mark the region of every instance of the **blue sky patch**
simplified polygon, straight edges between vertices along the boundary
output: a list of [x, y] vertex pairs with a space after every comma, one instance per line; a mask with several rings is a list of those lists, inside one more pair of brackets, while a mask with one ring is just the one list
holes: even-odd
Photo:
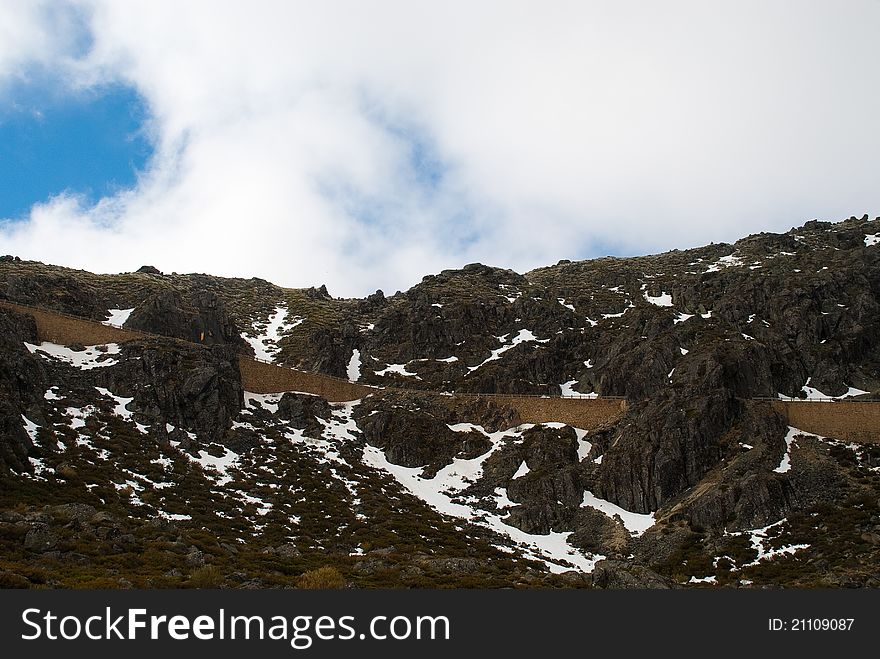
[[144, 169], [152, 153], [152, 147], [143, 129], [147, 112], [143, 100], [133, 89], [119, 85], [73, 94], [59, 94], [42, 84], [38, 86], [25, 86], [6, 95], [0, 110], [0, 218], [18, 219], [26, 216], [32, 205], [64, 192], [81, 195], [91, 203], [135, 184], [138, 172]]

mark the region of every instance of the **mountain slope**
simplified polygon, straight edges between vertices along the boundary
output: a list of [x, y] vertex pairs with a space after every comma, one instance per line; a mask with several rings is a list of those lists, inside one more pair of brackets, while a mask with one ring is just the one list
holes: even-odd
[[[880, 392], [880, 223], [864, 218], [834, 224], [811, 222], [786, 234], [759, 234], [737, 242], [651, 256], [561, 263], [523, 274], [476, 264], [430, 276], [407, 292], [358, 300], [334, 300], [324, 288], [286, 289], [261, 281], [159, 273], [151, 268], [123, 275], [97, 275], [4, 257], [0, 262], [0, 298], [164, 335], [97, 347], [42, 345], [29, 315], [0, 308], [0, 464], [0, 559], [6, 584], [293, 585], [301, 572], [328, 564], [355, 585], [521, 585], [665, 586], [690, 584], [877, 585], [880, 452], [875, 445], [854, 445], [792, 429], [760, 396], [867, 396]], [[625, 395], [628, 410], [616, 424], [601, 428], [525, 424], [502, 397], [449, 405], [428, 392]], [[305, 394], [257, 395], [242, 390], [237, 353], [400, 390], [337, 406]]]

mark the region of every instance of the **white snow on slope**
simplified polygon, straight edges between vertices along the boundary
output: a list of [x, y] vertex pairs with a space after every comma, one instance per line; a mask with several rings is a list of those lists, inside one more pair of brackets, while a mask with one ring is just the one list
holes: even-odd
[[118, 344], [112, 343], [104, 345], [95, 345], [87, 346], [81, 351], [75, 351], [68, 347], [48, 342], [42, 342], [39, 346], [25, 342], [26, 348], [33, 354], [38, 354], [44, 358], [54, 358], [84, 370], [115, 365], [119, 361], [112, 359], [106, 359], [107, 356], [115, 355], [120, 353], [120, 348]]
[[630, 300], [627, 300], [626, 305], [622, 312], [617, 313], [601, 314], [602, 319], [620, 318], [627, 313], [631, 309], [635, 307]]
[[756, 559], [751, 562], [744, 565], [741, 567], [750, 567], [755, 566], [766, 560], [771, 560], [779, 556], [795, 554], [798, 550], [809, 548], [809, 544], [796, 544], [784, 546], [777, 549], [769, 549], [765, 548], [764, 543], [768, 538], [771, 530], [787, 521], [787, 517], [776, 522], [761, 528], [739, 532], [731, 533], [729, 535], [736, 536], [749, 534], [752, 547], [757, 553]]
[[[90, 404], [82, 408], [72, 407], [67, 407], [64, 412], [65, 416], [70, 417], [69, 426], [70, 428], [76, 430], [86, 425], [86, 419], [98, 410]], [[78, 439], [77, 443], [83, 446]]]
[[40, 426], [39, 426], [33, 422], [24, 415], [21, 415], [24, 424], [24, 428], [31, 439], [32, 443], [36, 443], [37, 439], [37, 432]]
[[[229, 473], [229, 469], [234, 467], [238, 464], [240, 455], [225, 447], [221, 447], [224, 453], [220, 456], [214, 456], [204, 450], [199, 451], [198, 456], [194, 456], [190, 453], [179, 448], [181, 442], [172, 440], [168, 443], [190, 461], [199, 465], [202, 469], [206, 477], [212, 480], [219, 486], [225, 486], [234, 479]], [[174, 425], [166, 423], [166, 432], [171, 433], [176, 430]], [[190, 439], [196, 440], [196, 435], [191, 432], [186, 432]]]
[[580, 393], [574, 390], [574, 385], [578, 384], [578, 380], [570, 380], [570, 381], [560, 384], [561, 394], [563, 396], [575, 396]]
[[870, 393], [870, 392], [849, 386], [847, 392], [838, 398], [839, 399], [857, 396]]
[[[849, 386], [847, 392], [839, 396], [831, 396], [811, 386], [811, 377], [809, 377], [802, 388], [802, 392], [806, 395], [806, 400], [838, 400], [870, 393], [870, 392]], [[780, 393], [777, 395], [782, 400], [805, 400], [801, 398], [793, 398]]]
[[[303, 445], [314, 458], [318, 462], [324, 464], [335, 463], [348, 464], [341, 456], [333, 444], [325, 439], [316, 439], [305, 435], [303, 430], [297, 429], [291, 429], [283, 435], [294, 444]], [[317, 417], [318, 421], [325, 425], [325, 429], [330, 429], [334, 423]]]
[[606, 558], [601, 555], [585, 555], [567, 542], [571, 532], [552, 532], [546, 535], [529, 534], [506, 524], [501, 516], [453, 500], [454, 496], [482, 475], [482, 466], [485, 460], [507, 441], [517, 441], [524, 430], [532, 426], [528, 424], [506, 431], [488, 433], [480, 426], [463, 423], [449, 426], [452, 430], [459, 431], [477, 430], [484, 433], [492, 441], [493, 447], [486, 454], [470, 460], [455, 459], [453, 463], [443, 468], [431, 479], [422, 478], [423, 467], [408, 468], [390, 463], [382, 450], [368, 445], [364, 449], [363, 459], [365, 463], [390, 474], [408, 491], [441, 513], [466, 520], [492, 530], [509, 538], [518, 545], [525, 556], [542, 561], [555, 573], [570, 570], [568, 563], [585, 572], [591, 572], [598, 561]]
[[824, 440], [825, 438], [818, 435], [801, 430], [792, 426], [788, 426], [788, 431], [785, 437], [785, 445], [786, 449], [779, 465], [773, 471], [777, 473], [787, 473], [791, 468], [791, 448], [797, 436], [802, 435], [813, 437], [817, 439]]
[[632, 534], [636, 536], [640, 536], [655, 523], [654, 513], [646, 514], [633, 513], [622, 508], [613, 503], [603, 499], [598, 498], [589, 491], [585, 491], [582, 507], [589, 507], [600, 511], [612, 518], [619, 517], [625, 528]]
[[719, 272], [723, 266], [724, 268], [731, 267], [742, 266], [743, 262], [741, 258], [732, 254], [730, 255], [720, 257], [717, 261], [709, 266], [709, 267], [704, 273]]
[[241, 414], [253, 414], [252, 410], [261, 407], [273, 414], [278, 411], [278, 404], [284, 393], [260, 394], [244, 391], [244, 400], [245, 408]]
[[116, 415], [128, 421], [132, 419], [133, 413], [127, 409], [127, 405], [133, 401], [133, 397], [127, 398], [117, 396], [105, 388], [95, 386], [95, 389], [104, 396], [114, 399], [116, 405], [114, 412]]
[[522, 477], [526, 475], [531, 471], [527, 464], [525, 460], [523, 460], [520, 465], [516, 472], [513, 474], [512, 479], [516, 479]]
[[645, 290], [644, 296], [647, 301], [652, 304], [657, 306], [664, 307], [672, 307], [673, 303], [671, 294], [663, 292], [658, 296], [650, 296]]
[[571, 397], [583, 399], [593, 399], [598, 398], [598, 394], [594, 392], [585, 394], [575, 390], [574, 387], [579, 382], [576, 380], [573, 380], [560, 384], [561, 397]]
[[574, 306], [566, 301], [564, 298], [556, 298], [559, 303], [559, 304], [566, 308], [567, 308], [572, 311], [576, 310]]
[[449, 357], [443, 358], [419, 358], [411, 360], [412, 361], [408, 363], [417, 362], [425, 362], [429, 361], [445, 363], [453, 363], [458, 361], [458, 357], [453, 355]]
[[864, 239], [865, 246], [868, 247], [880, 244], [880, 234], [874, 234], [872, 235], [866, 235]]
[[347, 366], [347, 376], [350, 381], [355, 382], [359, 380], [361, 375], [361, 365], [360, 352], [358, 349], [354, 349], [351, 357]]
[[[34, 471], [34, 478], [37, 480], [46, 480], [42, 473], [54, 473], [54, 469], [46, 465], [43, 459], [28, 456], [28, 459], [32, 466]], [[32, 443], [37, 444], [37, 434], [40, 427], [25, 416], [21, 415], [22, 420], [26, 431], [30, 438]]]
[[[498, 349], [492, 351], [490, 356], [482, 362], [476, 366], [468, 367], [469, 374], [475, 371], [487, 363], [493, 361], [500, 359], [501, 355], [509, 350], [522, 343], [528, 342], [547, 343], [551, 339], [539, 339], [529, 330], [522, 328], [510, 342]], [[496, 337], [500, 342], [504, 343], [509, 335], [509, 333], [500, 337]]]
[[413, 377], [421, 380], [417, 373], [409, 372], [407, 369], [407, 364], [389, 364], [384, 369], [375, 372], [375, 375], [380, 376], [385, 376], [392, 373], [407, 377]]
[[585, 439], [588, 433], [585, 429], [574, 428], [577, 437], [578, 447], [578, 460], [581, 461], [587, 457], [592, 448], [592, 443]]
[[242, 333], [242, 337], [253, 347], [256, 358], [272, 362], [280, 349], [278, 344], [284, 334], [289, 332], [303, 322], [305, 318], [295, 315], [290, 323], [286, 322], [289, 308], [280, 304], [269, 317], [264, 333], [258, 336], [251, 336], [246, 333]]
[[273, 509], [273, 503], [248, 494], [244, 491], [238, 490], [236, 493], [238, 494], [245, 505], [250, 504], [257, 506], [257, 510], [256, 513], [261, 516], [267, 515]]
[[679, 313], [673, 321], [675, 325], [676, 324], [686, 321], [695, 316], [693, 314]]
[[108, 319], [102, 322], [102, 324], [115, 327], [122, 327], [129, 318], [134, 309], [134, 308], [129, 309], [108, 309]]
[[188, 521], [192, 519], [191, 515], [183, 514], [168, 513], [160, 510], [158, 513], [160, 517], [173, 521]]
[[[186, 451], [180, 451], [184, 456], [201, 467], [207, 477], [215, 481], [218, 486], [222, 486], [227, 484], [233, 480], [233, 476], [229, 475], [228, 470], [236, 465], [240, 456], [227, 448], [223, 447], [224, 452], [222, 456], [214, 456], [204, 450], [200, 450], [197, 458]], [[175, 448], [179, 447], [180, 442], [171, 441], [170, 444]]]

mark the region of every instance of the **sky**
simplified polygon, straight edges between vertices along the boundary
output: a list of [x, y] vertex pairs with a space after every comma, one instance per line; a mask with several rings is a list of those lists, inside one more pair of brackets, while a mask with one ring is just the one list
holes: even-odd
[[101, 272], [124, 272], [148, 264], [170, 271], [264, 278], [293, 288], [325, 283], [334, 296], [362, 296], [380, 288], [389, 293], [411, 287], [427, 274], [477, 261], [522, 271], [566, 259], [642, 254], [736, 239], [752, 232], [787, 230], [808, 220], [880, 215], [880, 1], [537, 1], [329, 0], [325, 2], [270, 1], [4, 0], [0, 5], [0, 253]]

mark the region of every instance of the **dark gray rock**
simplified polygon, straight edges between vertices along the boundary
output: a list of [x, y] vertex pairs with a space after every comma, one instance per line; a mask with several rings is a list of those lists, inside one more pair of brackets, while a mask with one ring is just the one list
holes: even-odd
[[283, 395], [278, 403], [277, 417], [287, 421], [295, 428], [305, 430], [308, 436], [319, 437], [324, 427], [317, 419], [329, 420], [331, 416], [331, 406], [325, 399], [315, 396], [287, 392]]
[[119, 364], [96, 373], [95, 377], [103, 381], [105, 387], [117, 395], [133, 397], [134, 401], [129, 408], [164, 432], [165, 423], [197, 433], [205, 441], [222, 441], [227, 429], [243, 405], [243, 392], [236, 354], [227, 346], [201, 347], [184, 343], [173, 343], [158, 339], [130, 342], [123, 345], [123, 356]]
[[172, 289], [165, 289], [152, 294], [135, 308], [125, 324], [126, 328], [177, 338], [205, 345], [228, 345], [246, 353], [250, 346], [241, 338], [241, 333], [227, 312], [225, 304], [215, 293], [208, 291], [194, 291], [188, 300], [181, 293]]
[[24, 548], [29, 551], [42, 553], [54, 550], [58, 543], [60, 538], [58, 532], [47, 525], [43, 524], [39, 524], [31, 528], [27, 533], [24, 539]]
[[20, 314], [0, 307], [0, 471], [6, 469], [19, 472], [32, 470], [28, 457], [34, 450], [34, 446], [24, 427], [22, 415], [27, 415], [32, 422], [42, 425], [42, 416], [37, 407], [47, 387], [44, 370], [38, 358], [33, 357], [25, 347], [24, 342], [38, 344], [36, 324], [31, 316]]
[[591, 585], [596, 588], [611, 589], [667, 589], [676, 587], [674, 582], [643, 566], [627, 562], [611, 560], [599, 561], [591, 577]]

